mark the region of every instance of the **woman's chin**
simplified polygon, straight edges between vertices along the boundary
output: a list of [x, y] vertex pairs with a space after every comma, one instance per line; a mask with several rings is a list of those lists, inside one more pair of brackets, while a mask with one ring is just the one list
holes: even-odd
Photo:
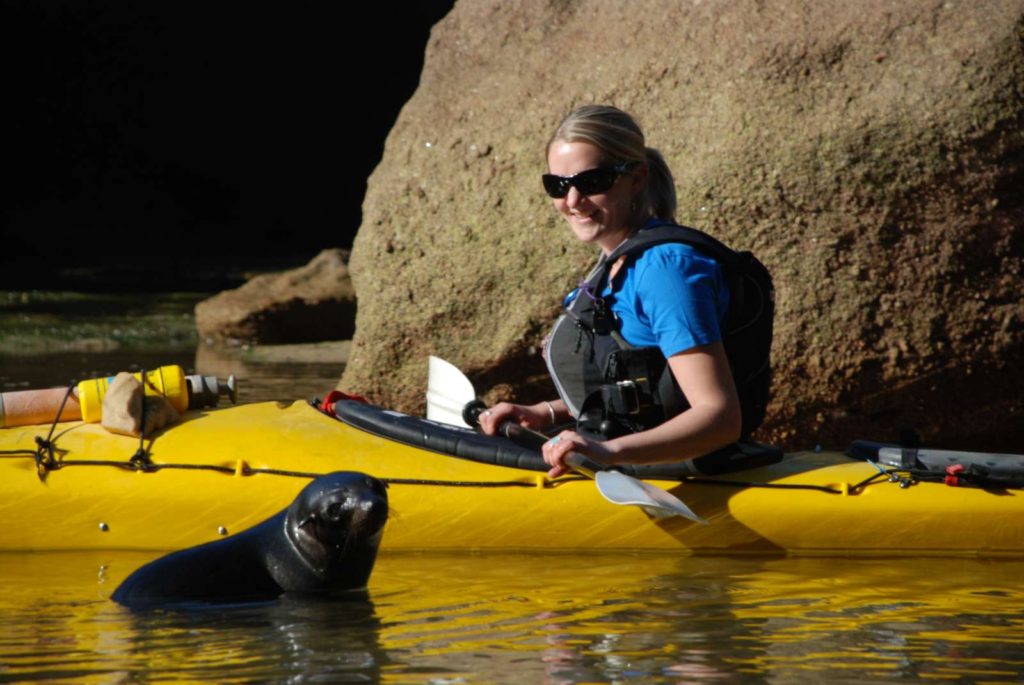
[[587, 243], [595, 242], [602, 235], [601, 226], [593, 222], [571, 222], [570, 227], [576, 238], [582, 242]]

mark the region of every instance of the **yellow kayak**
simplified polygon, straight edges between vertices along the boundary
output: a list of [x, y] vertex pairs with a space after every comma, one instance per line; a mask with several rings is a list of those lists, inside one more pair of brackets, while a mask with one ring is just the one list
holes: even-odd
[[929, 555], [1024, 556], [1024, 489], [970, 487], [961, 468], [933, 480], [907, 464], [893, 466], [828, 452], [790, 454], [779, 460], [756, 458], [738, 462], [741, 469], [715, 475], [694, 474], [663, 467], [632, 472], [681, 499], [710, 524], [703, 525], [681, 518], [654, 518], [638, 507], [613, 504], [601, 497], [593, 481], [577, 476], [548, 480], [537, 455], [508, 441], [354, 402], [340, 402], [330, 416], [306, 402], [269, 402], [186, 414], [182, 422], [144, 441], [108, 433], [97, 424], [70, 422], [49, 425], [0, 429], [0, 550], [170, 550], [191, 546], [244, 530], [283, 509], [312, 477], [334, 471], [362, 471], [388, 482], [392, 514], [384, 533], [384, 550], [660, 550], [702, 554]]

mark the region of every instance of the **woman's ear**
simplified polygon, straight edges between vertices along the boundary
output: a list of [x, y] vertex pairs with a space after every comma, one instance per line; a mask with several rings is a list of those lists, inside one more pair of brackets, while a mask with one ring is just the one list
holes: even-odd
[[631, 174], [633, 178], [632, 190], [634, 195], [640, 193], [646, 185], [649, 174], [649, 165], [645, 162], [636, 167]]

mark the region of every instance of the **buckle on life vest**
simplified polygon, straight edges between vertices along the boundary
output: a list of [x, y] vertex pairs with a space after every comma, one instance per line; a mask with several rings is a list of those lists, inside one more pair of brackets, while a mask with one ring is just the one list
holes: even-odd
[[607, 385], [602, 387], [606, 406], [613, 413], [627, 415], [633, 415], [639, 413], [640, 407], [640, 399], [636, 383], [631, 380], [617, 381], [614, 385]]
[[944, 481], [947, 486], [956, 487], [959, 485], [959, 475], [965, 471], [965, 467], [961, 464], [956, 464], [946, 467], [945, 471], [946, 475]]
[[606, 411], [611, 414], [626, 416], [635, 416], [640, 414], [641, 410], [654, 404], [653, 391], [650, 381], [646, 378], [637, 378], [618, 381], [613, 384], [606, 384], [601, 387], [602, 400]]

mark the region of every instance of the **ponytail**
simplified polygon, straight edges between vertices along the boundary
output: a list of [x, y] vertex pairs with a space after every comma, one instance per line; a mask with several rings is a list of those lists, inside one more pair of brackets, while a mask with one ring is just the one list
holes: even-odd
[[644, 205], [642, 209], [647, 216], [652, 216], [660, 219], [674, 222], [677, 205], [677, 198], [672, 174], [663, 156], [657, 149], [647, 147], [645, 151], [646, 161], [649, 169], [647, 184], [644, 196]]

